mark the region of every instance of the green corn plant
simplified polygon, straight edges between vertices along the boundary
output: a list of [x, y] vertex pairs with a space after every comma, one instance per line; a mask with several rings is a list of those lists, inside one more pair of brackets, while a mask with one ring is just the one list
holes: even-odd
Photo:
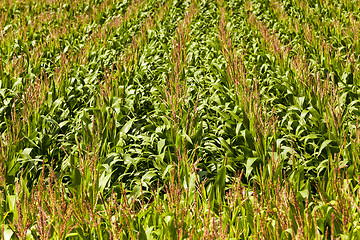
[[273, 1], [134, 0], [34, 1], [0, 1], [0, 239], [350, 239], [359, 239], [359, 205], [358, 190], [359, 146], [360, 138], [358, 116], [360, 112], [358, 84], [359, 80], [359, 4], [357, 0], [327, 1], [279, 0]]

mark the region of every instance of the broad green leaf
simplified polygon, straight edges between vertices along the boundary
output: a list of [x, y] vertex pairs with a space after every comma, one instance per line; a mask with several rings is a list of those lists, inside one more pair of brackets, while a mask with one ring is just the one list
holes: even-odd
[[320, 150], [319, 148], [318, 156], [320, 156], [322, 152], [323, 149], [329, 146], [329, 144], [330, 144], [334, 141], [332, 140], [325, 140], [321, 145]]
[[4, 240], [9, 240], [13, 237], [12, 236], [14, 233], [12, 230], [5, 225], [5, 227], [3, 224], [4, 230], [3, 234]]
[[158, 152], [160, 154], [161, 154], [163, 149], [165, 145], [165, 141], [167, 140], [163, 139], [160, 139], [157, 144]]
[[246, 171], [245, 175], [248, 179], [250, 175], [252, 173], [253, 167], [252, 165], [259, 159], [255, 158], [248, 158], [246, 162]]
[[132, 119], [130, 120], [124, 125], [120, 131], [120, 133], [125, 134], [127, 134], [130, 129], [132, 125], [135, 120], [136, 119]]

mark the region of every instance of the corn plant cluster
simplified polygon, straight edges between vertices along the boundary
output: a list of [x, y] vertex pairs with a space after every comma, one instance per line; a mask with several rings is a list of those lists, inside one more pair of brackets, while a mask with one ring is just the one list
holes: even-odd
[[0, 239], [317, 239], [360, 239], [360, 132], [359, 128], [360, 106], [360, 0], [354, 0], [137, 0], [15, 0], [5, 0], [0, 3]]

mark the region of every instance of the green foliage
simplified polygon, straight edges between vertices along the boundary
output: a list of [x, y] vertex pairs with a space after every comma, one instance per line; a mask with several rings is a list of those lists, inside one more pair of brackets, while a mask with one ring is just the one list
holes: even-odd
[[359, 239], [359, 173], [360, 149], [359, 114], [360, 46], [358, 36], [360, 13], [358, 1], [314, 1], [292, 0], [261, 1], [145, 0], [31, 1], [1, 1], [0, 49], [0, 239], [340, 239]]

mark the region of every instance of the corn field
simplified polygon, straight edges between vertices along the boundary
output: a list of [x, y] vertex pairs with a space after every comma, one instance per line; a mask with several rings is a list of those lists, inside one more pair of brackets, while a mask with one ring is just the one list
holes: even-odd
[[0, 0], [0, 239], [179, 239], [360, 239], [360, 125], [360, 0], [66, 0]]

